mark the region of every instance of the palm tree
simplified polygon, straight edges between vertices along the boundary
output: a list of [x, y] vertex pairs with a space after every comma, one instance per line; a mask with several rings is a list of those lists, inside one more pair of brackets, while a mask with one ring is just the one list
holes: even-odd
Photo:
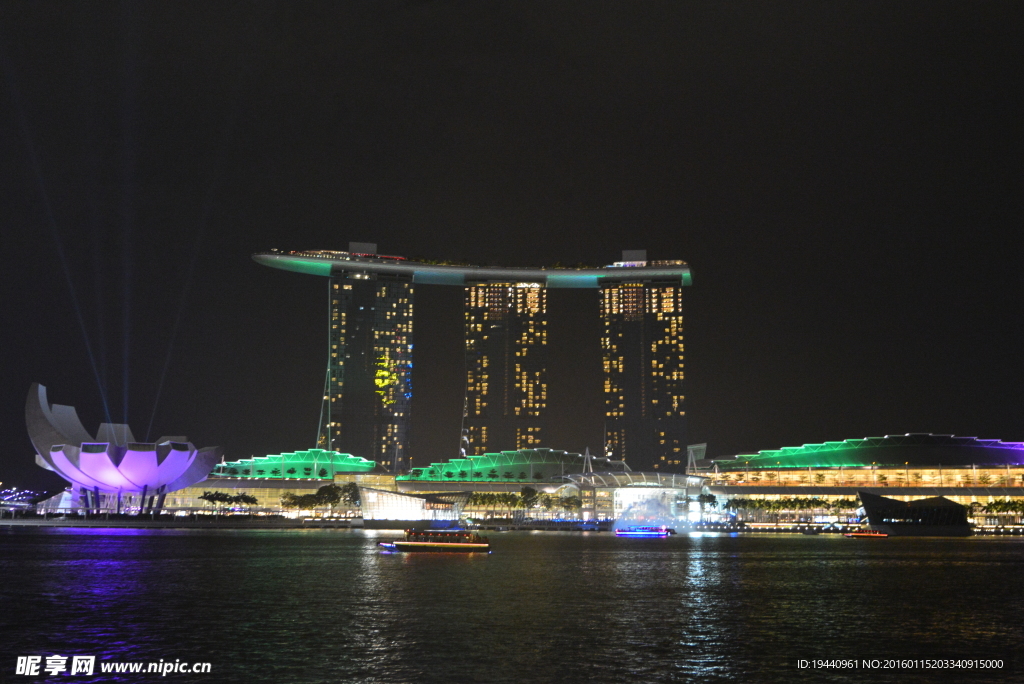
[[493, 493], [479, 492], [473, 494], [470, 500], [473, 505], [484, 509], [484, 516], [489, 518], [488, 509], [494, 502]]
[[359, 487], [355, 482], [350, 482], [340, 487], [340, 492], [341, 500], [351, 507], [355, 507], [357, 508], [361, 506]]
[[582, 507], [583, 503], [581, 498], [577, 496], [562, 497], [560, 500], [561, 507], [570, 513], [580, 510]]
[[258, 504], [258, 501], [256, 497], [243, 492], [232, 497], [230, 497], [230, 503], [241, 505], [251, 506]]
[[549, 494], [545, 493], [540, 495], [539, 501], [540, 505], [544, 508], [546, 513], [550, 514], [550, 511], [555, 507], [556, 503], [555, 499]]
[[717, 497], [712, 494], [701, 494], [695, 498], [699, 504], [700, 516], [700, 521], [703, 522], [704, 516], [705, 504], [713, 508], [717, 507]]
[[526, 486], [522, 488], [520, 495], [523, 505], [527, 510], [532, 508], [536, 505], [539, 498], [539, 493], [531, 487]]
[[338, 504], [342, 501], [343, 495], [343, 489], [338, 485], [333, 483], [319, 487], [315, 495], [317, 505], [328, 505], [330, 514], [333, 516], [333, 506]]
[[488, 512], [488, 517], [494, 517], [494, 510], [498, 503], [497, 494], [491, 492], [482, 494], [483, 500], [483, 504]]

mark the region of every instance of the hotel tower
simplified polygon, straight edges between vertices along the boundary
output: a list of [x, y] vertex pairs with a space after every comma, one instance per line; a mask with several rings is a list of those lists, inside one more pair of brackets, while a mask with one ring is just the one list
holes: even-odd
[[[686, 464], [686, 429], [684, 396], [684, 340], [682, 283], [679, 279], [643, 276], [638, 273], [636, 278], [602, 283], [600, 291], [600, 309], [604, 328], [601, 341], [604, 379], [605, 429], [605, 454], [641, 470], [674, 468]], [[645, 252], [624, 252], [625, 266], [647, 264]]]
[[[412, 398], [413, 294], [411, 273], [382, 273], [356, 267], [332, 270], [329, 283], [330, 295], [329, 359], [317, 447], [358, 455], [396, 469], [402, 465], [407, 450]], [[353, 243], [350, 248], [355, 254], [374, 253], [377, 245]]]
[[546, 290], [541, 282], [485, 282], [466, 284], [465, 292], [466, 405], [463, 428], [465, 439], [464, 449], [468, 455], [507, 450], [531, 448], [544, 445], [543, 418], [547, 404], [547, 347]]
[[645, 251], [623, 251], [623, 260], [601, 268], [522, 268], [435, 264], [377, 254], [374, 243], [350, 243], [348, 251], [267, 252], [254, 255], [255, 261], [274, 268], [327, 277], [330, 289], [329, 354], [317, 446], [372, 459], [395, 471], [411, 468], [408, 441], [412, 404], [413, 301], [415, 284], [454, 285], [464, 289], [466, 385], [461, 450], [470, 455], [546, 446], [547, 376], [547, 288], [597, 289], [604, 328], [601, 340], [605, 403], [605, 454], [638, 470], [679, 468], [685, 459], [683, 288], [691, 283], [690, 270], [683, 261], [647, 261]]

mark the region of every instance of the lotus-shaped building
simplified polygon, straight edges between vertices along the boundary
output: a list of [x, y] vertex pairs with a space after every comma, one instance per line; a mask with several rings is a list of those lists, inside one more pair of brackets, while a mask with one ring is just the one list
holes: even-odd
[[87, 508], [114, 508], [115, 497], [117, 511], [121, 510], [123, 497], [138, 498], [138, 509], [153, 507], [153, 497], [159, 497], [156, 508], [161, 508], [164, 494], [192, 485], [205, 479], [222, 456], [221, 447], [196, 448], [184, 437], [162, 437], [154, 443], [141, 443], [136, 441], [128, 425], [102, 423], [95, 438], [84, 429], [74, 407], [48, 403], [45, 387], [35, 382], [30, 389], [26, 405], [26, 420], [30, 438], [37, 453], [35, 462], [42, 467], [55, 472], [72, 484], [72, 500], [81, 499]]

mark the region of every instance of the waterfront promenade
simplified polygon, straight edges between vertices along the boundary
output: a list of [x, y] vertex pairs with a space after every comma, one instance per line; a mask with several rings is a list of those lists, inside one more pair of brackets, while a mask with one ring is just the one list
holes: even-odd
[[128, 528], [151, 529], [346, 529], [361, 526], [361, 519], [355, 525], [351, 519], [338, 518], [306, 519], [285, 518], [274, 516], [215, 516], [211, 515], [191, 516], [106, 516], [101, 514], [90, 518], [39, 517], [13, 518], [0, 518], [0, 528], [30, 528], [34, 527], [65, 528]]
[[[286, 518], [278, 516], [214, 515], [170, 516], [115, 516], [101, 514], [93, 516], [69, 518], [61, 516], [43, 516], [0, 518], [0, 528], [91, 528], [186, 529], [357, 529], [363, 527], [361, 518]], [[839, 534], [861, 527], [858, 525], [841, 525], [800, 522], [758, 523], [721, 523], [717, 522], [691, 523], [680, 523], [674, 528], [678, 534], [698, 533], [721, 534]], [[490, 531], [597, 532], [611, 532], [614, 521], [515, 521], [496, 519], [473, 525], [474, 529]], [[1011, 536], [1024, 537], [1024, 525], [975, 525], [974, 536]]]

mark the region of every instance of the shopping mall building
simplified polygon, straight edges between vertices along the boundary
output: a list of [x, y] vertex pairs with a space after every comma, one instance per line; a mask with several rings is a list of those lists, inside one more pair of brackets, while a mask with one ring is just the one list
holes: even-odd
[[810, 444], [699, 462], [694, 473], [707, 478], [707, 491], [717, 497], [720, 508], [746, 500], [790, 500], [814, 498], [827, 503], [855, 499], [861, 491], [906, 501], [937, 496], [943, 496], [979, 511], [985, 507], [996, 511], [998, 502], [1024, 503], [1024, 444], [949, 435], [907, 434]]
[[[438, 519], [500, 515], [557, 519], [564, 516], [585, 520], [605, 520], [617, 518], [633, 504], [656, 496], [678, 517], [686, 517], [690, 502], [703, 491], [705, 480], [699, 476], [650, 471], [634, 471], [621, 461], [544, 448], [478, 454], [434, 463], [397, 476], [362, 458], [315, 449], [219, 464], [209, 478], [192, 486], [168, 494], [165, 509], [193, 511], [212, 507], [199, 497], [206, 491], [253, 495], [259, 502], [250, 509], [265, 512], [285, 512], [280, 500], [287, 492], [298, 495], [312, 493], [324, 485], [353, 483], [374, 494], [364, 500], [362, 513], [366, 520], [395, 518], [406, 520], [412, 508], [436, 511], [430, 514]], [[472, 494], [520, 494], [526, 486], [549, 498], [550, 506], [529, 511], [497, 508], [478, 497], [470, 499]], [[563, 508], [565, 500], [579, 499], [571, 511]], [[456, 505], [451, 511], [445, 502]]]

